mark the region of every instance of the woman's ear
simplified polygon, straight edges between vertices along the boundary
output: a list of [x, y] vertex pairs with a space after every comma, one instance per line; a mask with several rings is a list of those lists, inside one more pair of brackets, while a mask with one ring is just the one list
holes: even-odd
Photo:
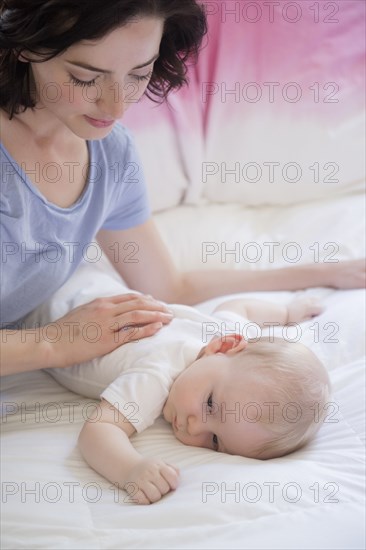
[[26, 55], [24, 52], [20, 53], [15, 50], [13, 50], [13, 53], [15, 57], [17, 60], [18, 61], [22, 63], [29, 63], [29, 59], [23, 56]]
[[20, 62], [25, 63], [41, 61], [42, 57], [41, 56], [23, 49], [23, 50], [19, 52], [20, 51], [13, 50], [13, 52], [15, 56]]
[[241, 335], [237, 334], [229, 334], [213, 338], [205, 347], [203, 355], [212, 355], [218, 353], [224, 353], [229, 355], [233, 355], [243, 350], [247, 345], [247, 341]]

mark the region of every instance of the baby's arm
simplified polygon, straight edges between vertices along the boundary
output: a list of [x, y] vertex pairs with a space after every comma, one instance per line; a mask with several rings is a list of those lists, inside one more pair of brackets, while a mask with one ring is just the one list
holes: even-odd
[[97, 421], [85, 422], [79, 437], [79, 447], [84, 458], [91, 467], [118, 487], [126, 490], [131, 496], [129, 502], [135, 502], [139, 504], [148, 504], [158, 501], [167, 493], [176, 488], [178, 484], [179, 472], [176, 468], [159, 459], [151, 458], [145, 458], [136, 451], [128, 438], [136, 432], [135, 428], [116, 408], [103, 399], [100, 405], [101, 413]]
[[304, 321], [313, 317], [321, 313], [323, 309], [315, 298], [306, 297], [298, 299], [295, 299], [288, 304], [280, 304], [254, 299], [235, 299], [224, 302], [215, 308], [214, 312], [222, 310], [232, 311], [261, 326], [267, 326], [272, 323], [278, 323], [281, 325], [285, 325], [289, 323], [295, 323]]

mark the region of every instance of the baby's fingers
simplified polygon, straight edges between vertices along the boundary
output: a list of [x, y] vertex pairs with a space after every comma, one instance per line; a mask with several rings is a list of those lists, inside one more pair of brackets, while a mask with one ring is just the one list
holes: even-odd
[[[163, 464], [160, 469], [159, 475], [155, 478], [152, 482], [159, 493], [160, 497], [166, 494], [172, 490], [175, 490], [178, 485], [179, 471], [174, 467], [167, 464]], [[156, 498], [156, 494], [154, 494], [152, 498]]]
[[308, 319], [320, 314], [324, 311], [324, 307], [321, 305], [320, 301], [316, 298], [305, 298], [303, 303], [304, 313], [304, 319], [308, 318]]
[[143, 482], [140, 487], [142, 491], [150, 503], [154, 503], [160, 500], [161, 498], [172, 490], [175, 490], [178, 485], [179, 472], [173, 467], [167, 464], [160, 466], [159, 475], [154, 476], [154, 478]]
[[177, 488], [179, 480], [179, 471], [173, 466], [166, 464], [164, 464], [160, 467], [159, 474], [152, 479], [143, 481], [136, 495], [139, 504], [146, 504], [158, 502], [164, 495]]
[[312, 318], [322, 313], [324, 309], [317, 298], [307, 297], [302, 298], [293, 300], [288, 306], [288, 316], [287, 323], [296, 322], [301, 322]]
[[164, 464], [164, 465], [161, 469], [161, 473], [164, 478], [169, 485], [170, 490], [175, 490], [177, 487], [179, 483], [179, 469], [178, 469], [172, 465], [168, 464]]
[[137, 484], [132, 482], [128, 482], [123, 488], [129, 496], [123, 502], [129, 503], [145, 505], [152, 503], [148, 498], [144, 492]]
[[[162, 478], [158, 480], [150, 481], [145, 480], [141, 482], [141, 486], [136, 488], [136, 483], [128, 483], [124, 488], [130, 495], [130, 499], [127, 501], [136, 504], [149, 504], [154, 503], [160, 500], [164, 495], [170, 491], [170, 488], [167, 482]], [[132, 491], [130, 486], [135, 486]]]
[[164, 480], [161, 479], [152, 481], [148, 482], [145, 482], [143, 486], [143, 491], [150, 504], [151, 503], [154, 503], [159, 501], [162, 497], [170, 491], [169, 485]]

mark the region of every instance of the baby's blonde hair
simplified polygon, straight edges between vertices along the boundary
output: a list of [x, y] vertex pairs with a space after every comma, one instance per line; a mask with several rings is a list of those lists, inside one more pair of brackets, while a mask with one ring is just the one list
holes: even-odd
[[[264, 424], [270, 436], [268, 441], [256, 450], [256, 458], [265, 459], [278, 457], [292, 452], [303, 446], [314, 436], [321, 426], [327, 412], [326, 405], [330, 397], [331, 386], [328, 374], [323, 364], [313, 352], [301, 343], [288, 341], [282, 338], [262, 337], [257, 341], [249, 341], [247, 348], [235, 356], [235, 361], [240, 361], [241, 365], [253, 380], [257, 381], [264, 390], [267, 400], [266, 410], [270, 414], [262, 414], [258, 421]], [[291, 409], [296, 411], [296, 416], [290, 415]], [[272, 407], [271, 412], [268, 403], [273, 403]]]

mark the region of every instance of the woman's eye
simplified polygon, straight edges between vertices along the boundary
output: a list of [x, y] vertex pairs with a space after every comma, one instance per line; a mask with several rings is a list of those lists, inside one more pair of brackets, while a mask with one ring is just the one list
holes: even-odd
[[217, 451], [218, 449], [218, 439], [216, 435], [214, 434], [213, 433], [212, 440], [213, 450]]
[[152, 71], [151, 71], [146, 75], [141, 76], [137, 75], [133, 75], [134, 78], [138, 81], [143, 81], [148, 80], [150, 79], [152, 75]]
[[90, 81], [83, 81], [78, 79], [72, 75], [70, 75], [70, 79], [72, 83], [76, 86], [88, 87], [94, 85], [96, 81], [96, 78]]

